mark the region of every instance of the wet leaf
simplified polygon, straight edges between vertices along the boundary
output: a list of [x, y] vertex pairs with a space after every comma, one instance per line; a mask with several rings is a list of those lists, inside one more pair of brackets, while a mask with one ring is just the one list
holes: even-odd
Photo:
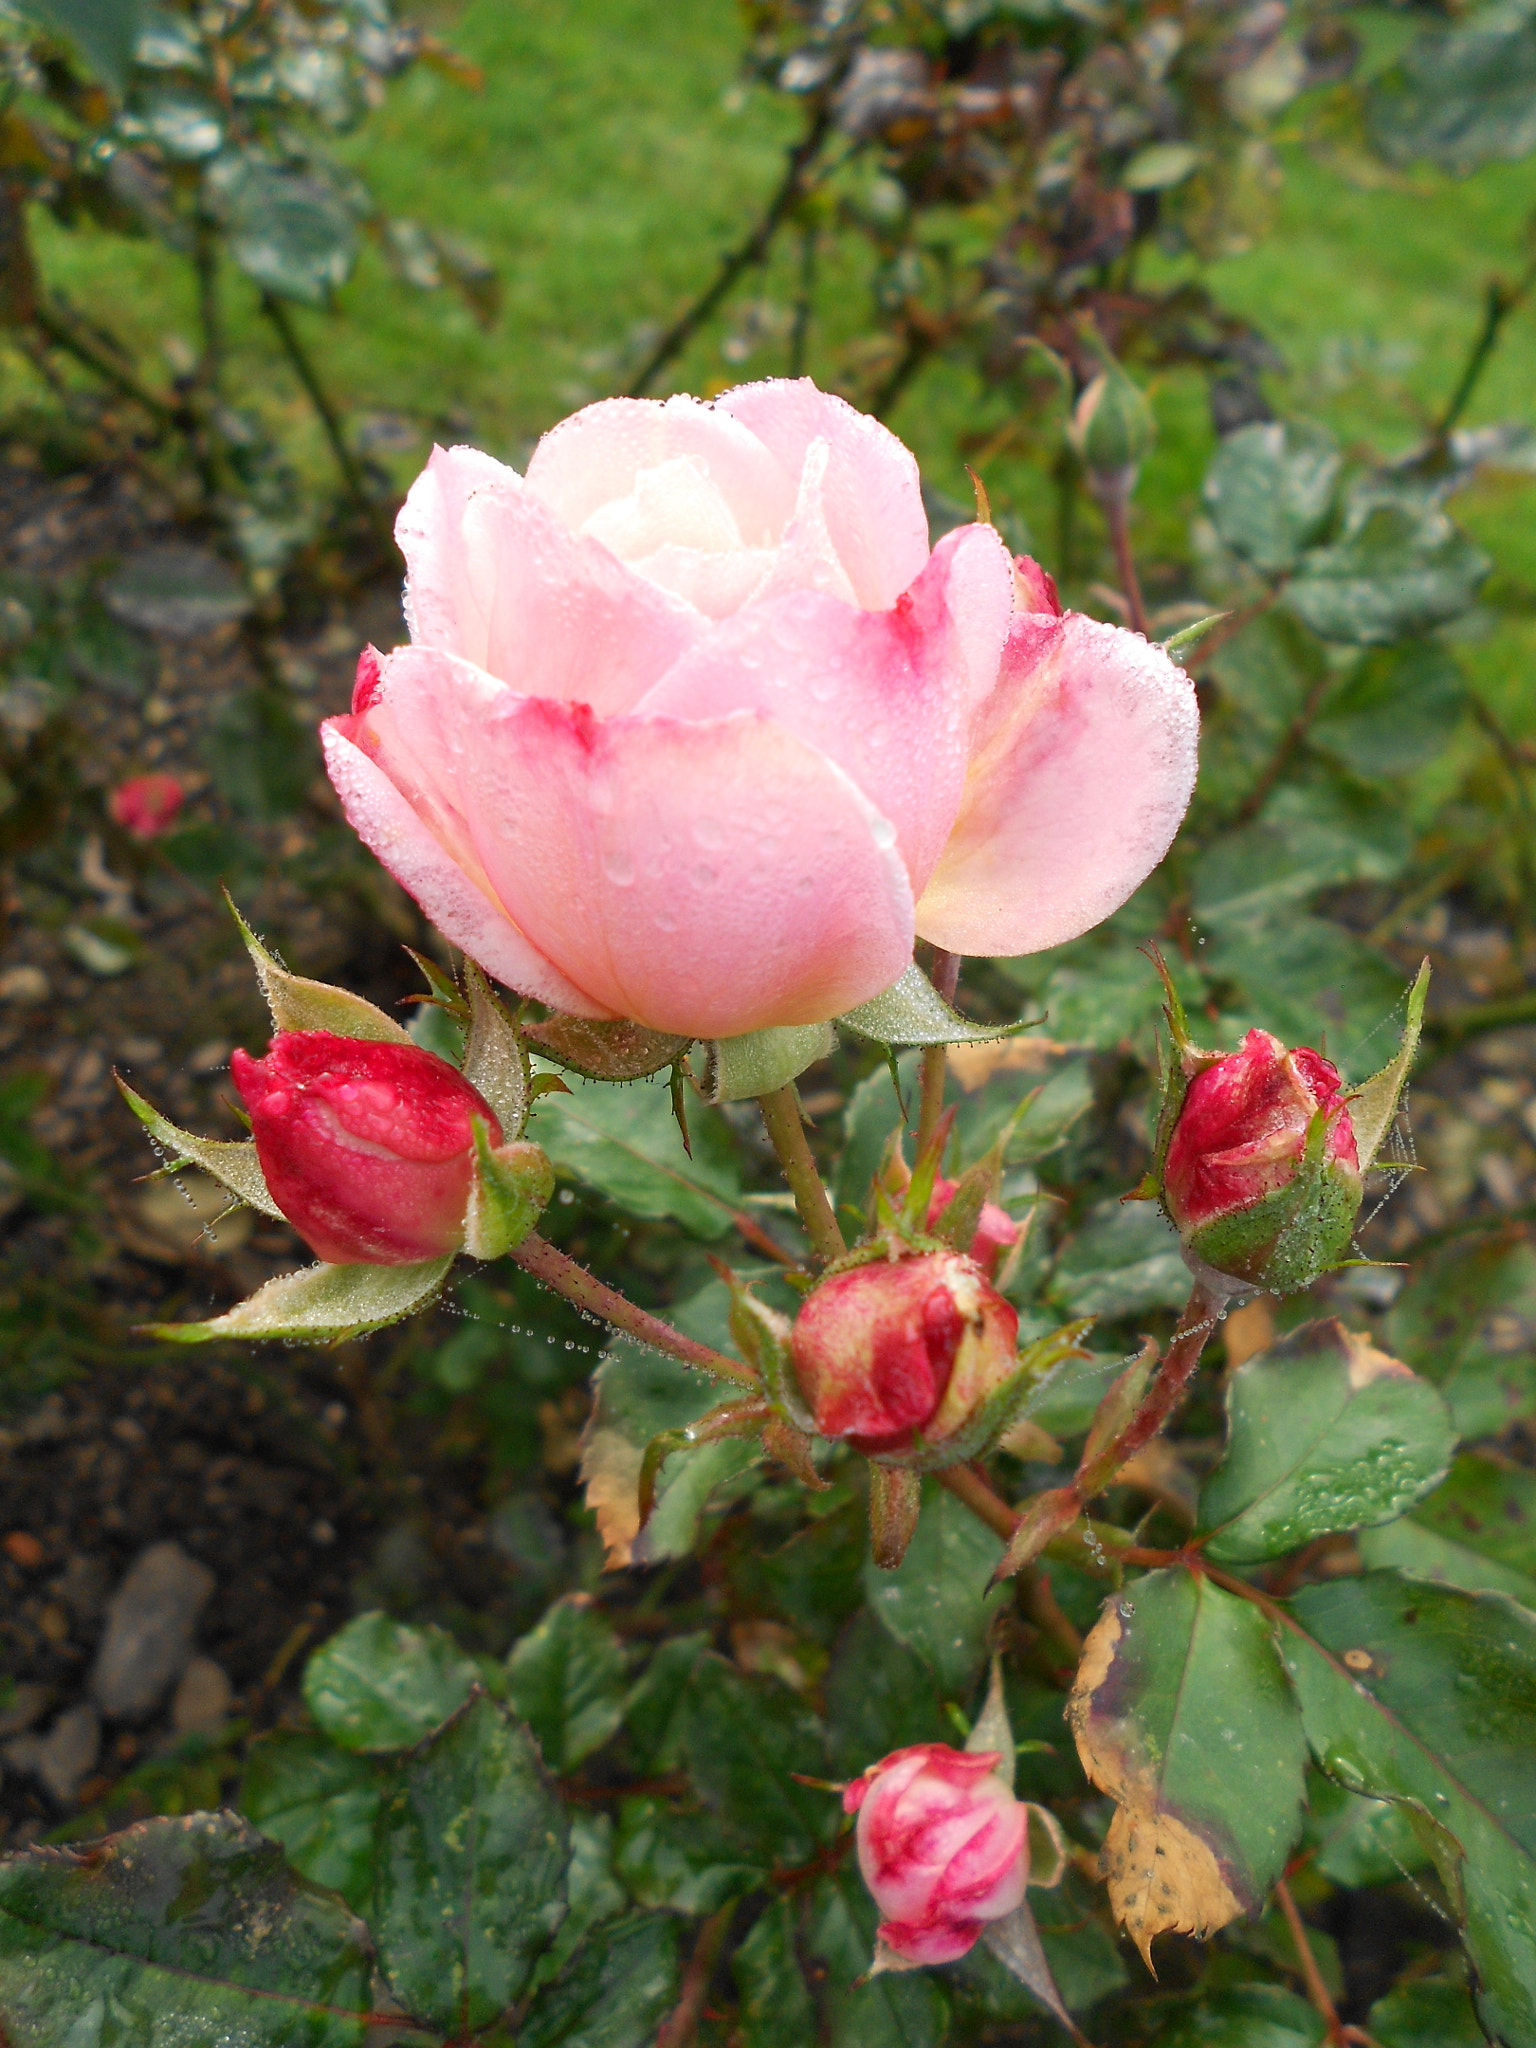
[[400, 1767], [380, 1809], [377, 1838], [377, 1890], [373, 1927], [382, 1970], [405, 2009], [438, 2026], [466, 2031], [485, 2027], [518, 1997], [541, 1950], [549, 1944], [566, 1912], [567, 1821], [564, 1810], [544, 1780], [533, 1742], [505, 1710], [481, 1693]]
[[918, 1526], [901, 1565], [894, 1571], [879, 1570], [871, 1559], [865, 1566], [865, 1595], [868, 1608], [896, 1640], [920, 1658], [946, 1698], [962, 1699], [985, 1661], [987, 1629], [994, 1613], [1008, 1598], [1005, 1588], [989, 1589], [990, 1577], [1001, 1555], [1003, 1544], [949, 1493], [929, 1480], [925, 1482]]
[[1314, 549], [1302, 558], [1283, 600], [1320, 638], [1360, 645], [1387, 644], [1422, 632], [1460, 616], [1470, 608], [1491, 567], [1488, 556], [1442, 518], [1420, 519], [1396, 506], [1381, 506], [1371, 511], [1357, 530], [1329, 547]]
[[477, 1679], [477, 1668], [445, 1631], [431, 1624], [413, 1629], [376, 1610], [356, 1617], [309, 1658], [303, 1677], [304, 1702], [322, 1731], [343, 1750], [376, 1754], [410, 1747], [440, 1726], [463, 1705]]
[[356, 257], [357, 239], [353, 216], [333, 187], [320, 177], [246, 153], [230, 152], [214, 160], [205, 177], [208, 194], [225, 225], [227, 246], [234, 261], [259, 288], [279, 298], [322, 306], [348, 280]]
[[1223, 543], [1267, 575], [1290, 569], [1305, 546], [1321, 536], [1332, 509], [1342, 461], [1336, 443], [1328, 428], [1309, 420], [1273, 421], [1244, 427], [1223, 438], [1205, 479], [1203, 499]]
[[1368, 653], [1340, 690], [1332, 696], [1311, 729], [1310, 740], [1362, 777], [1408, 775], [1440, 756], [1448, 746], [1466, 710], [1466, 683], [1452, 653], [1438, 642], [1421, 640]]
[[647, 1078], [667, 1069], [683, 1057], [692, 1041], [684, 1037], [654, 1031], [627, 1020], [597, 1021], [558, 1014], [523, 1027], [530, 1046], [562, 1068], [591, 1079], [613, 1083]]
[[826, 1793], [795, 1782], [794, 1775], [827, 1776], [826, 1736], [820, 1722], [788, 1689], [774, 1679], [744, 1676], [718, 1656], [706, 1655], [695, 1665], [685, 1703], [681, 1748], [690, 1778], [700, 1796], [752, 1858], [781, 1868], [796, 1868], [810, 1861], [841, 1823], [838, 1801]]
[[1488, 2032], [1516, 2044], [1536, 2038], [1536, 1617], [1497, 1593], [1473, 1595], [1376, 1570], [1361, 1578], [1308, 1587], [1293, 1597], [1280, 1647], [1295, 1687], [1309, 1743], [1321, 1766], [1351, 1790], [1407, 1803], [1463, 1922], [1466, 1946], [1478, 1976], [1477, 2005]]
[[250, 1748], [240, 1792], [239, 1807], [261, 1832], [281, 1845], [291, 1866], [310, 1881], [340, 1893], [354, 1910], [366, 1915], [372, 1897], [374, 1833], [380, 1794], [380, 1775], [372, 1762], [336, 1747], [333, 1742], [304, 1731], [279, 1729], [260, 1737]]
[[806, 1947], [826, 1968], [825, 1998], [830, 2024], [830, 2048], [939, 2048], [949, 2030], [950, 2002], [932, 1972], [868, 1974], [874, 1951], [878, 1914], [857, 1872], [843, 1868], [821, 1880], [811, 1895], [807, 1917]]
[[1125, 1205], [1116, 1200], [1098, 1205], [1060, 1253], [1052, 1277], [1051, 1296], [1073, 1315], [1116, 1316], [1136, 1314], [1152, 1307], [1180, 1307], [1189, 1296], [1191, 1281], [1175, 1232], [1156, 1207], [1148, 1203]]
[[367, 1932], [339, 1899], [310, 1885], [287, 1867], [280, 1849], [233, 1815], [199, 1813], [175, 1820], [152, 1820], [84, 1848], [36, 1848], [0, 1861], [0, 2027], [15, 2048], [50, 2048], [118, 2039], [146, 2042], [236, 2041], [251, 2048], [364, 2048], [370, 1984]]
[[102, 599], [111, 614], [133, 626], [180, 641], [198, 640], [247, 615], [253, 602], [236, 570], [221, 557], [204, 548], [184, 543], [159, 543], [133, 551], [102, 589]]
[[75, 45], [84, 59], [104, 82], [121, 94], [127, 82], [144, 11], [141, 0], [26, 0], [23, 12]]
[[615, 1733], [623, 1720], [626, 1659], [607, 1618], [587, 1600], [572, 1596], [552, 1606], [535, 1629], [515, 1644], [506, 1661], [511, 1702], [538, 1739], [547, 1768], [564, 1775]]
[[678, 1995], [678, 1930], [676, 1921], [664, 1914], [642, 1913], [605, 1924], [601, 1937], [582, 1946], [557, 1978], [540, 1991], [516, 2035], [518, 2048], [647, 2048]]
[[1536, 1473], [1470, 1451], [1456, 1460], [1444, 1484], [1408, 1518], [1363, 1533], [1358, 1544], [1366, 1565], [1389, 1567], [1470, 1591], [1504, 1592], [1536, 1613]]
[[235, 1197], [271, 1217], [281, 1220], [283, 1215], [270, 1196], [252, 1141], [207, 1140], [174, 1126], [119, 1078], [118, 1087], [129, 1107], [168, 1154], [166, 1166], [195, 1162], [221, 1182]]
[[327, 1031], [352, 1038], [397, 1043], [409, 1043], [409, 1034], [400, 1024], [375, 1005], [348, 990], [292, 973], [266, 946], [231, 902], [230, 908], [250, 956], [276, 1031]]
[[1520, 1230], [1507, 1228], [1480, 1238], [1458, 1240], [1434, 1250], [1420, 1263], [1390, 1311], [1384, 1340], [1414, 1367], [1441, 1387], [1464, 1438], [1496, 1433], [1518, 1417], [1536, 1412], [1536, 1251]]
[[640, 1905], [692, 1916], [708, 1915], [731, 1899], [743, 1896], [761, 1885], [765, 1873], [760, 1862], [746, 1859], [712, 1814], [681, 1810], [655, 1797], [626, 1798], [620, 1809], [615, 1868], [630, 1894]]
[[1068, 1711], [1083, 1768], [1118, 1808], [1100, 1856], [1113, 1908], [1149, 1964], [1152, 1939], [1168, 1929], [1206, 1936], [1262, 1903], [1300, 1829], [1305, 1748], [1300, 1721], [1263, 1614], [1254, 1606], [1183, 1570], [1155, 1571], [1109, 1602], [1085, 1645]]
[[690, 1109], [691, 1158], [684, 1152], [666, 1084], [652, 1080], [621, 1088], [577, 1077], [571, 1079], [571, 1093], [540, 1096], [528, 1132], [538, 1140], [559, 1171], [587, 1183], [631, 1215], [649, 1219], [671, 1217], [696, 1236], [714, 1240], [731, 1230], [731, 1212], [741, 1205], [743, 1191], [730, 1134], [717, 1112], [699, 1104]]
[[953, 1742], [954, 1730], [944, 1711], [943, 1695], [931, 1668], [915, 1649], [898, 1640], [866, 1609], [855, 1616], [840, 1635], [824, 1685], [834, 1773], [853, 1778], [890, 1751], [923, 1742]]
[[1429, 1492], [1447, 1472], [1456, 1441], [1445, 1403], [1430, 1384], [1335, 1320], [1306, 1325], [1269, 1351], [1246, 1360], [1229, 1378], [1226, 1395], [1228, 1436], [1225, 1456], [1200, 1495], [1198, 1528], [1211, 1533], [1204, 1549], [1217, 1562], [1245, 1562], [1283, 1555], [1320, 1535], [1388, 1522]]
[[973, 1025], [940, 996], [921, 969], [914, 962], [895, 983], [874, 998], [839, 1017], [838, 1022], [862, 1036], [886, 1045], [907, 1046], [992, 1042], [1009, 1037], [1026, 1028], [1022, 1023], [1007, 1026]]

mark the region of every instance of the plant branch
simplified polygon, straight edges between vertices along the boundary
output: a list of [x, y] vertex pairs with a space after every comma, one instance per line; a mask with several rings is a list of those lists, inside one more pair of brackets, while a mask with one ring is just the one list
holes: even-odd
[[95, 375], [138, 404], [161, 426], [178, 424], [176, 411], [115, 362], [109, 354], [80, 329], [73, 319], [61, 306], [39, 303], [34, 314], [35, 325], [52, 344], [72, 356]]
[[1126, 603], [1129, 623], [1132, 629], [1147, 639], [1151, 636], [1130, 539], [1128, 514], [1129, 494], [1123, 490], [1105, 492], [1101, 498], [1114, 555], [1119, 586]]
[[826, 1263], [842, 1257], [847, 1247], [806, 1137], [798, 1093], [792, 1081], [779, 1089], [757, 1098], [763, 1121], [816, 1256]]
[[[942, 1044], [925, 1048], [922, 1058], [919, 1121], [916, 1136], [916, 1150], [920, 1155], [933, 1136], [943, 1111], [947, 1072], [948, 1048]], [[957, 989], [961, 959], [960, 955], [935, 948], [929, 974], [937, 991], [945, 1002], [952, 1004]]]
[[1259, 814], [1305, 741], [1319, 709], [1335, 679], [1332, 673], [1326, 671], [1313, 682], [1302, 705], [1282, 735], [1266, 765], [1228, 822], [1228, 829], [1235, 829], [1253, 821]]
[[270, 292], [261, 293], [261, 310], [275, 331], [295, 373], [315, 411], [334, 456], [348, 494], [372, 518], [377, 510], [362, 472], [346, 441], [340, 419], [303, 345], [287, 306]]
[[583, 1310], [598, 1317], [647, 1346], [717, 1376], [760, 1391], [761, 1383], [751, 1366], [689, 1338], [607, 1286], [587, 1270], [536, 1232], [530, 1232], [509, 1255], [515, 1263]]
[[701, 1928], [683, 1978], [678, 2002], [657, 2033], [655, 2048], [685, 2048], [694, 2040], [714, 1971], [735, 1911], [736, 1901], [732, 1900], [705, 1920]]
[[664, 368], [674, 360], [747, 270], [762, 262], [778, 230], [805, 191], [809, 169], [821, 151], [830, 129], [830, 106], [824, 98], [813, 106], [805, 131], [788, 152], [783, 178], [758, 220], [743, 240], [723, 257], [715, 280], [662, 335], [628, 389], [628, 397], [644, 396]]
[[1536, 282], [1536, 256], [1511, 286], [1500, 279], [1491, 280], [1486, 289], [1484, 317], [1457, 385], [1433, 431], [1433, 445], [1443, 448], [1469, 404], [1489, 360], [1496, 349], [1504, 323], [1521, 304]]
[[1345, 2029], [1323, 1979], [1309, 1941], [1304, 1922], [1285, 1878], [1280, 1878], [1274, 1888], [1274, 1896], [1286, 1921], [1297, 1955], [1308, 1998], [1324, 2022], [1329, 2048], [1338, 2048], [1352, 2036], [1359, 2038], [1353, 2029]]

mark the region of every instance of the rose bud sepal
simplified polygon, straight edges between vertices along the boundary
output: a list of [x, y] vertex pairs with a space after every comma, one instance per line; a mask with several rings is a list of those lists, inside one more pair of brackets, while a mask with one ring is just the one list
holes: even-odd
[[556, 1179], [550, 1161], [539, 1146], [519, 1139], [496, 1147], [488, 1127], [481, 1117], [472, 1118], [474, 1137], [474, 1176], [465, 1219], [464, 1250], [483, 1262], [499, 1258], [522, 1242], [551, 1200]]
[[397, 1322], [428, 1304], [438, 1293], [454, 1259], [449, 1256], [402, 1265], [320, 1264], [269, 1281], [253, 1295], [223, 1315], [202, 1323], [141, 1325], [144, 1333], [175, 1343], [194, 1344], [235, 1339], [337, 1344]]
[[250, 955], [271, 1014], [274, 1033], [324, 1031], [351, 1038], [398, 1043], [411, 1043], [407, 1030], [375, 1005], [350, 991], [292, 973], [270, 951], [256, 935], [226, 892], [226, 900]]

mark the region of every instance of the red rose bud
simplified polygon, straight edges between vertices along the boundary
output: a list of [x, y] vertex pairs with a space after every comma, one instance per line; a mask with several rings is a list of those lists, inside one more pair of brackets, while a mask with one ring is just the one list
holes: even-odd
[[1284, 1291], [1304, 1286], [1335, 1262], [1349, 1242], [1363, 1193], [1355, 1131], [1336, 1068], [1310, 1048], [1287, 1050], [1273, 1035], [1251, 1029], [1239, 1050], [1208, 1065], [1190, 1081], [1169, 1140], [1163, 1171], [1162, 1201], [1190, 1256], [1209, 1270], [1253, 1287]]
[[274, 1202], [321, 1260], [333, 1264], [409, 1264], [436, 1258], [462, 1248], [475, 1170], [473, 1117], [484, 1120], [492, 1146], [502, 1142], [499, 1122], [480, 1094], [448, 1062], [412, 1044], [351, 1038], [324, 1031], [279, 1032], [263, 1060], [236, 1050], [231, 1071], [250, 1114], [258, 1159]]
[[[975, 1233], [967, 1249], [969, 1255], [982, 1269], [989, 1279], [995, 1276], [1002, 1258], [1023, 1236], [1023, 1226], [997, 1204], [989, 1201], [983, 1205]], [[942, 1213], [960, 1185], [957, 1181], [939, 1176], [935, 1181], [927, 1218], [927, 1230], [934, 1231]]]
[[161, 773], [146, 773], [128, 779], [113, 789], [108, 800], [108, 809], [113, 820], [136, 838], [147, 841], [162, 835], [175, 823], [184, 802], [184, 790], [172, 775]]
[[878, 1935], [887, 1948], [911, 1964], [949, 1963], [970, 1951], [987, 1923], [1005, 1917], [1023, 1902], [1028, 1875], [1026, 1810], [995, 1771], [998, 1752], [965, 1753], [935, 1742], [894, 1751], [844, 1790], [844, 1810], [857, 1813], [856, 1841], [860, 1871], [883, 1916]]
[[847, 1439], [865, 1453], [899, 1452], [912, 1447], [918, 1433], [928, 1445], [942, 1442], [969, 1420], [983, 1401], [1017, 1371], [1017, 1314], [972, 1259], [952, 1251], [867, 1263], [831, 1275], [809, 1295], [793, 1327], [791, 1356], [798, 1383], [822, 1435]]

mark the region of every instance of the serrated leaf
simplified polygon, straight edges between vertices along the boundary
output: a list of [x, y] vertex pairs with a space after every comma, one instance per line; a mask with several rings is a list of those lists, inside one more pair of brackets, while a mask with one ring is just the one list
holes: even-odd
[[351, 992], [292, 973], [277, 960], [230, 901], [230, 907], [253, 962], [276, 1031], [327, 1031], [354, 1038], [400, 1043], [410, 1043], [408, 1031], [376, 1006]]
[[1399, 163], [1427, 158], [1458, 175], [1492, 159], [1517, 160], [1536, 148], [1536, 28], [1527, 20], [1500, 19], [1495, 9], [1488, 21], [1425, 34], [1410, 44], [1398, 63], [1373, 79], [1366, 103], [1371, 139], [1385, 157]]
[[566, 1876], [568, 1910], [554, 1943], [539, 1961], [533, 1982], [542, 1985], [558, 1977], [595, 1928], [624, 1911], [628, 1901], [613, 1869], [614, 1823], [609, 1814], [575, 1809], [570, 1812], [570, 1856]]
[[1464, 1438], [1495, 1434], [1520, 1417], [1536, 1412], [1536, 1251], [1519, 1228], [1509, 1228], [1439, 1247], [1420, 1262], [1389, 1313], [1384, 1341], [1442, 1389]]
[[917, 1046], [948, 1044], [987, 1043], [1017, 1035], [1029, 1026], [1023, 1022], [1007, 1026], [979, 1026], [962, 1017], [938, 993], [921, 969], [913, 962], [888, 989], [839, 1017], [837, 1022], [864, 1037], [886, 1045]]
[[303, 1677], [303, 1696], [310, 1713], [330, 1740], [346, 1751], [381, 1753], [411, 1747], [440, 1726], [462, 1707], [477, 1680], [477, 1668], [445, 1631], [430, 1623], [418, 1629], [399, 1623], [380, 1611], [358, 1615], [310, 1656]]
[[193, 1162], [211, 1174], [237, 1198], [275, 1220], [285, 1220], [268, 1191], [253, 1141], [208, 1140], [182, 1130], [165, 1118], [118, 1077], [118, 1087], [128, 1105], [153, 1136], [171, 1155], [167, 1167]]
[[1282, 600], [1321, 638], [1357, 645], [1388, 644], [1454, 620], [1470, 608], [1492, 565], [1486, 555], [1469, 539], [1440, 518], [1421, 519], [1393, 504], [1373, 509], [1356, 531], [1327, 547], [1304, 554]]
[[435, 1295], [454, 1260], [449, 1257], [397, 1266], [320, 1264], [268, 1281], [256, 1293], [227, 1313], [203, 1323], [147, 1325], [148, 1331], [166, 1341], [192, 1345], [235, 1338], [337, 1342], [392, 1324], [426, 1305]]
[[1111, 1600], [1085, 1644], [1067, 1713], [1086, 1773], [1117, 1805], [1100, 1858], [1114, 1911], [1150, 1965], [1150, 1943], [1159, 1932], [1174, 1930], [1207, 1936], [1263, 1902], [1299, 1832], [1304, 1790], [1305, 1739], [1266, 1621], [1259, 1609], [1186, 1570], [1168, 1569], [1151, 1573]]
[[1322, 1767], [1351, 1790], [1407, 1803], [1463, 1922], [1466, 1945], [1477, 1976], [1476, 1998], [1485, 2028], [1497, 2039], [1526, 2048], [1536, 2035], [1536, 1617], [1497, 1593], [1473, 1595], [1377, 1570], [1360, 1578], [1307, 1587], [1293, 1597], [1280, 1641], [1312, 1750]]
[[1112, 1201], [1097, 1205], [1062, 1250], [1051, 1278], [1051, 1297], [1072, 1314], [1086, 1316], [1128, 1316], [1157, 1306], [1180, 1307], [1189, 1294], [1190, 1280], [1175, 1231], [1152, 1204], [1127, 1205]]
[[463, 1077], [478, 1090], [499, 1121], [504, 1143], [520, 1138], [529, 1110], [531, 1076], [529, 1058], [519, 1030], [479, 969], [466, 960], [464, 972], [469, 1009], [469, 1024], [462, 1064]]
[[372, 1897], [374, 1833], [380, 1795], [380, 1775], [371, 1761], [336, 1747], [333, 1742], [305, 1731], [277, 1729], [258, 1738], [248, 1752], [239, 1801], [240, 1809], [261, 1832], [281, 1845], [292, 1867], [313, 1883], [338, 1892], [355, 1911], [366, 1914]]
[[1227, 984], [1221, 1020], [1221, 1037], [1235, 1043], [1254, 1026], [1271, 1032], [1288, 1044], [1368, 1042], [1401, 997], [1401, 979], [1397, 968], [1362, 939], [1331, 920], [1282, 910], [1273, 902], [1251, 918], [1221, 913], [1201, 957], [1215, 985]]
[[1363, 1533], [1357, 1543], [1367, 1567], [1388, 1567], [1470, 1591], [1503, 1592], [1536, 1613], [1536, 1473], [1470, 1451], [1456, 1460], [1445, 1483], [1409, 1517]]
[[816, 2038], [816, 2012], [795, 1943], [794, 1909], [787, 1898], [771, 1898], [732, 1958], [732, 1969], [740, 1996], [739, 2020], [742, 2048], [802, 2048]]
[[1350, 1092], [1349, 1113], [1354, 1130], [1362, 1171], [1373, 1164], [1395, 1119], [1400, 1099], [1418, 1047], [1431, 969], [1427, 958], [1408, 992], [1406, 1018], [1398, 1052], [1386, 1066]]
[[1447, 1471], [1455, 1445], [1455, 1431], [1444, 1401], [1428, 1382], [1335, 1320], [1305, 1325], [1267, 1352], [1248, 1359], [1230, 1376], [1227, 1388], [1228, 1435], [1225, 1456], [1200, 1495], [1198, 1528], [1209, 1533], [1205, 1553], [1221, 1562], [1248, 1562], [1281, 1556], [1318, 1536], [1388, 1522], [1432, 1490]]
[[0, 2028], [15, 2048], [94, 2048], [109, 2041], [144, 2042], [147, 2047], [218, 2040], [250, 2048], [363, 2048], [368, 2030], [370, 1963], [366, 1930], [339, 1899], [308, 1884], [286, 1866], [281, 1850], [232, 1814], [200, 1814], [149, 1821], [83, 1848], [37, 1848], [0, 1861]]
[[885, 1628], [923, 1661], [947, 1698], [963, 1698], [982, 1665], [991, 1616], [1008, 1597], [1004, 1589], [990, 1589], [990, 1577], [1002, 1553], [1002, 1543], [953, 1496], [930, 1481], [925, 1483], [918, 1526], [901, 1565], [893, 1571], [879, 1570], [872, 1559], [865, 1566], [866, 1603]]
[[1267, 575], [1289, 570], [1305, 547], [1321, 535], [1333, 506], [1342, 460], [1334, 437], [1323, 425], [1305, 419], [1251, 424], [1223, 438], [1206, 476], [1202, 496], [1222, 542]]
[[466, 2032], [486, 2027], [520, 1995], [540, 1952], [550, 1943], [566, 1911], [567, 1822], [564, 1810], [547, 1785], [531, 1738], [498, 1704], [481, 1692], [400, 1767], [378, 1813], [375, 1933], [381, 1968], [405, 2009], [439, 2027]]
[[825, 1732], [817, 1717], [776, 1679], [743, 1675], [717, 1655], [704, 1655], [694, 1667], [683, 1710], [682, 1753], [693, 1786], [732, 1837], [756, 1860], [780, 1868], [796, 1868], [810, 1861], [839, 1828], [840, 1809], [827, 1793], [795, 1782], [795, 1775], [824, 1778], [827, 1768]]
[[507, 1665], [510, 1700], [538, 1740], [548, 1769], [564, 1775], [617, 1731], [624, 1713], [626, 1659], [622, 1648], [607, 1619], [589, 1601], [573, 1595], [553, 1605], [534, 1630], [520, 1639], [508, 1654]]
[[568, 1093], [541, 1096], [536, 1104], [532, 1132], [558, 1169], [597, 1190], [632, 1215], [648, 1219], [672, 1218], [693, 1234], [711, 1240], [730, 1232], [733, 1213], [743, 1202], [740, 1173], [730, 1133], [717, 1112], [699, 1106], [690, 1117], [692, 1157], [685, 1155], [665, 1083], [643, 1082], [621, 1088], [574, 1077]]
[[516, 2035], [518, 2048], [648, 2048], [678, 1994], [678, 1927], [671, 1915], [644, 1913], [607, 1923], [600, 1938], [581, 1947], [560, 1976], [540, 1991]]

